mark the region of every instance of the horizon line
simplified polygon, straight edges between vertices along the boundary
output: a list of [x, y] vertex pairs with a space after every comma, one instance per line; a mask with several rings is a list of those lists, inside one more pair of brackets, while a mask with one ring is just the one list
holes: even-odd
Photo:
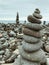
[[[0, 18], [0, 20], [16, 20], [16, 18]], [[18, 19], [20, 20], [27, 20], [26, 17], [22, 17], [20, 18]]]

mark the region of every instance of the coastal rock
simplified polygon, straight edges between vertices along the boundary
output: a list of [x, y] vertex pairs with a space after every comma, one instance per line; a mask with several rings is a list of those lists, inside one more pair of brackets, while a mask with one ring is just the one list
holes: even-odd
[[17, 55], [16, 54], [12, 54], [10, 58], [5, 61], [5, 63], [13, 63], [15, 59], [16, 57], [17, 59]]
[[24, 34], [35, 37], [40, 38], [41, 36], [40, 32], [38, 32], [33, 30], [27, 29], [29, 28], [24, 28], [23, 31]]
[[37, 13], [33, 13], [33, 16], [39, 19], [42, 19], [42, 16], [41, 15]]
[[[19, 49], [19, 51], [21, 56], [26, 59], [30, 61], [39, 62], [43, 60], [44, 59], [45, 59], [45, 53], [44, 53], [42, 49], [41, 51], [41, 49], [35, 52], [29, 53], [23, 50], [21, 46]], [[47, 60], [45, 60], [45, 61], [46, 61]]]
[[39, 24], [35, 23], [31, 24], [33, 23], [28, 23], [24, 25], [25, 28], [29, 28], [29, 29], [38, 31], [42, 29], [43, 27]]
[[37, 7], [34, 12], [40, 14], [40, 11]]
[[45, 45], [45, 49], [49, 54], [49, 45]]
[[36, 38], [28, 35], [23, 35], [23, 38], [25, 41], [33, 44], [39, 42], [40, 38]]
[[9, 49], [5, 49], [5, 53], [4, 60], [6, 60], [10, 58], [12, 54], [12, 53]]
[[11, 30], [9, 33], [10, 38], [11, 37], [16, 36], [16, 33], [15, 35], [14, 31]]
[[39, 50], [42, 46], [42, 41], [37, 42], [39, 43], [34, 44], [30, 44], [24, 41], [20, 42], [22, 43], [22, 47], [25, 51], [30, 52]]
[[6, 40], [4, 37], [0, 39], [0, 41], [4, 43]]
[[33, 16], [31, 15], [30, 14], [27, 18], [29, 22], [34, 23], [42, 24], [41, 23], [41, 21]]
[[0, 32], [0, 38], [4, 37], [3, 36]]

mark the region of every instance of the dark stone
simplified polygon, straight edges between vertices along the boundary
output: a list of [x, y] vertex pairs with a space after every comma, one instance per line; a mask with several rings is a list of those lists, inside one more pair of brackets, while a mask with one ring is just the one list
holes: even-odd
[[40, 11], [37, 7], [34, 12], [40, 14]]
[[42, 24], [41, 23], [41, 21], [33, 16], [31, 15], [30, 14], [27, 18], [29, 22], [34, 23]]
[[41, 33], [33, 30], [27, 29], [29, 28], [24, 28], [23, 31], [24, 34], [35, 37], [40, 38], [41, 38], [42, 35], [40, 34]]

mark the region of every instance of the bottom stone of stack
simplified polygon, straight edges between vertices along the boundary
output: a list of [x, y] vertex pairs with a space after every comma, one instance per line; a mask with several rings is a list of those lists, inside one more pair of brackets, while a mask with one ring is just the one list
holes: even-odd
[[43, 50], [41, 49], [35, 52], [33, 52], [29, 53], [23, 50], [22, 47], [23, 46], [19, 47], [19, 51], [21, 56], [26, 59], [30, 61], [37, 62], [45, 62], [46, 60], [45, 54]]
[[40, 62], [32, 62], [22, 58], [23, 57], [20, 57], [16, 59], [13, 65], [40, 65]]
[[23, 57], [20, 57], [21, 63], [23, 65], [40, 65], [40, 62], [32, 62], [22, 58]]

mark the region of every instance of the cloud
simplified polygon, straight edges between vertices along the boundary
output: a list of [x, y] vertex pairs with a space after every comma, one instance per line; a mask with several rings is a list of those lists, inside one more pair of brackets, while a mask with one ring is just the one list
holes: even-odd
[[43, 20], [47, 20], [48, 22], [49, 18], [49, 0], [0, 0], [0, 18], [5, 18], [3, 17], [7, 18], [5, 17], [10, 18], [8, 17], [13, 18], [17, 17], [16, 16], [17, 10], [19, 12], [20, 18], [24, 18], [23, 19], [25, 18], [25, 20], [28, 15], [33, 13], [35, 9], [35, 8], [39, 8], [41, 11], [42, 16], [43, 14]]

